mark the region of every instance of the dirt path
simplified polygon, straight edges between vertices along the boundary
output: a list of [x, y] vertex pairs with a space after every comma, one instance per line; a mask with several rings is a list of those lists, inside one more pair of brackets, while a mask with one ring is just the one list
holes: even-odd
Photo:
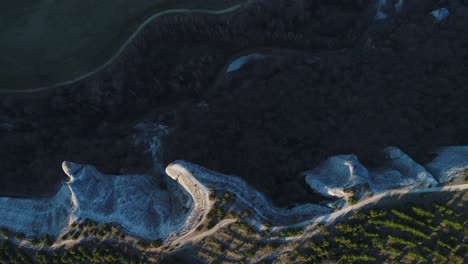
[[[329, 225], [345, 216], [349, 213], [356, 210], [361, 209], [367, 206], [376, 204], [383, 199], [390, 198], [394, 196], [399, 196], [408, 194], [423, 193], [453, 192], [463, 191], [468, 189], [468, 184], [462, 184], [460, 185], [456, 185], [432, 188], [411, 189], [395, 190], [389, 191], [376, 195], [371, 198], [367, 199], [352, 206], [349, 206], [339, 211], [329, 214], [323, 215], [307, 221], [291, 226], [274, 227], [273, 229], [283, 229], [307, 226], [306, 230], [302, 235], [285, 238], [289, 241], [302, 242], [314, 236], [319, 230], [313, 230], [319, 224]], [[291, 250], [286, 248], [280, 252], [260, 256], [252, 260], [250, 263], [256, 263], [261, 261], [274, 255], [280, 255]]]
[[[280, 229], [308, 226], [307, 229], [312, 230], [318, 224], [330, 224], [345, 216], [350, 212], [357, 210], [369, 205], [377, 204], [380, 200], [402, 195], [416, 193], [456, 192], [468, 189], [468, 184], [456, 185], [432, 188], [413, 189], [393, 190], [378, 194], [370, 198], [351, 206], [346, 207], [339, 211], [330, 214], [326, 214], [294, 225], [273, 227], [272, 230], [278, 231]], [[208, 236], [212, 235], [221, 229], [237, 221], [237, 219], [224, 219], [211, 229], [201, 233], [196, 233], [194, 228], [184, 235], [173, 239], [170, 244], [168, 250], [173, 251], [179, 249], [188, 244], [197, 242]], [[44, 250], [49, 252], [61, 247], [71, 247], [82, 242], [91, 241], [97, 237], [83, 237], [75, 240], [70, 239], [58, 241], [50, 246], [36, 245], [31, 245], [29, 240], [23, 240], [9, 239], [11, 243], [27, 248]], [[317, 232], [304, 232], [304, 234], [299, 236], [286, 238], [289, 241], [302, 241], [312, 236]], [[102, 242], [126, 243], [133, 244], [127, 240], [122, 241], [115, 238], [104, 238]], [[152, 248], [145, 251], [150, 253], [157, 254], [161, 252], [161, 248]], [[268, 255], [255, 259], [259, 261], [269, 256]]]
[[[338, 211], [328, 214], [323, 215], [294, 225], [288, 226], [274, 227], [273, 230], [278, 231], [276, 230], [287, 228], [301, 227], [306, 226], [312, 224], [330, 224], [339, 219], [343, 217], [349, 213], [356, 210], [372, 204], [377, 204], [380, 200], [394, 196], [396, 196], [414, 193], [423, 193], [446, 192], [453, 192], [467, 190], [468, 188], [468, 184], [464, 184], [460, 185], [447, 186], [431, 188], [412, 189], [392, 190], [377, 194], [370, 198], [351, 206], [348, 206]], [[302, 236], [292, 237], [290, 239], [291, 241]]]
[[224, 219], [218, 223], [212, 228], [204, 232], [196, 234], [194, 233], [187, 234], [186, 236], [175, 239], [172, 243], [174, 245], [178, 248], [190, 243], [194, 243], [199, 241], [208, 236], [212, 235], [221, 229], [237, 221], [239, 219]]

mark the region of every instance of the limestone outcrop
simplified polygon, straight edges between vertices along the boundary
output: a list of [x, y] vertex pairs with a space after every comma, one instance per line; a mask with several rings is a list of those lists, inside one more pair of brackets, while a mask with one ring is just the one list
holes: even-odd
[[40, 236], [44, 234], [48, 234], [54, 236], [58, 235], [68, 224], [68, 220], [72, 210], [72, 201], [70, 191], [65, 183], [53, 197], [46, 199], [30, 199], [18, 198], [0, 197], [0, 227], [7, 228], [13, 231], [25, 234], [27, 236]]
[[[431, 173], [426, 170], [426, 168], [412, 160], [409, 156], [396, 147], [386, 147], [384, 151], [386, 159], [383, 166], [378, 168], [367, 169], [360, 163], [355, 155], [341, 155], [332, 157], [326, 160], [322, 165], [315, 169], [305, 172], [306, 181], [311, 189], [327, 197], [336, 197], [343, 198], [347, 196], [347, 189], [356, 188], [367, 185], [372, 193], [381, 192], [397, 188], [414, 186], [431, 187], [435, 187], [438, 183]], [[454, 164], [447, 164], [451, 168]]]
[[208, 200], [210, 189], [219, 190], [224, 190], [235, 194], [239, 202], [248, 207], [257, 215], [262, 218], [277, 223], [283, 223], [292, 222], [309, 217], [316, 216], [322, 213], [328, 212], [332, 209], [323, 206], [312, 204], [305, 204], [288, 209], [275, 207], [271, 203], [264, 195], [253, 188], [240, 178], [232, 175], [224, 175], [185, 161], [177, 161], [167, 166], [166, 173], [171, 177], [179, 182], [192, 196], [195, 203], [195, 208], [192, 214], [197, 215], [192, 219], [199, 219], [207, 214], [212, 205]]
[[150, 175], [103, 175], [94, 166], [63, 162], [63, 170], [71, 179], [67, 182], [63, 183], [59, 191], [54, 197], [47, 199], [36, 199], [0, 198], [0, 226], [22, 233], [28, 236], [39, 236], [46, 234], [57, 236], [73, 222], [88, 219], [98, 223], [113, 223], [121, 227], [126, 233], [151, 240], [166, 237], [170, 233], [180, 228], [184, 223], [190, 211], [170, 190], [163, 190], [155, 178]]
[[424, 187], [436, 186], [438, 183], [431, 174], [424, 167], [413, 160], [406, 154], [396, 147], [388, 147], [384, 149], [386, 160], [383, 167], [371, 171], [371, 189], [375, 192], [379, 192], [411, 185], [421, 185]]
[[355, 155], [339, 155], [327, 159], [322, 165], [315, 169], [305, 172], [306, 182], [313, 190], [325, 196], [332, 197], [345, 197], [346, 195], [345, 189], [364, 185], [370, 182], [367, 169], [360, 163]]
[[440, 148], [436, 151], [437, 156], [433, 161], [426, 165], [427, 168], [441, 184], [452, 180], [460, 173], [468, 169], [468, 146], [448, 146]]

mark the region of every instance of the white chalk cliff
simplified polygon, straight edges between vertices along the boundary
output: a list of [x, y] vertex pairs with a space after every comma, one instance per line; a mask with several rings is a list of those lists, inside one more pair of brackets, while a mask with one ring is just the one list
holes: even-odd
[[162, 190], [153, 176], [147, 175], [129, 175], [119, 176], [102, 174], [93, 166], [76, 164], [69, 162], [63, 162], [63, 170], [71, 179], [62, 185], [59, 192], [53, 197], [49, 199], [34, 199], [0, 198], [0, 226], [22, 233], [28, 236], [39, 236], [43, 234], [57, 236], [74, 221], [89, 219], [98, 223], [113, 223], [118, 225], [127, 233], [148, 239], [164, 238], [171, 232], [180, 228], [184, 223], [191, 210], [180, 203], [180, 200], [167, 190]]
[[435, 151], [437, 155], [433, 161], [426, 165], [427, 169], [431, 172], [438, 181], [442, 183], [452, 180], [456, 177], [462, 172], [468, 169], [468, 146], [449, 146], [440, 148]]
[[346, 197], [345, 189], [351, 188], [357, 186], [367, 184], [369, 183], [369, 178], [367, 169], [360, 163], [355, 155], [339, 155], [327, 159], [322, 165], [315, 169], [305, 172], [306, 182], [313, 190], [325, 196], [340, 197]]
[[421, 165], [412, 160], [409, 156], [396, 147], [388, 147], [384, 149], [386, 160], [383, 167], [376, 169], [370, 171], [371, 179], [370, 185], [373, 192], [379, 192], [402, 187], [416, 185], [425, 187], [436, 186], [438, 183], [430, 173]]
[[67, 185], [64, 184], [60, 189], [55, 196], [47, 199], [28, 199], [1, 197], [0, 200], [0, 227], [7, 228], [16, 232], [22, 233], [28, 236], [39, 236], [46, 234], [57, 236], [68, 224], [68, 218], [72, 210], [71, 194]]
[[[47, 199], [31, 199], [0, 197], [0, 226], [30, 236], [41, 236], [45, 234], [56, 236], [68, 230], [72, 222], [87, 219], [100, 223], [113, 223], [119, 225], [125, 233], [152, 240], [162, 238], [171, 241], [193, 232], [203, 221], [214, 204], [209, 198], [211, 190], [224, 190], [235, 194], [237, 203], [253, 212], [253, 216], [268, 220], [276, 224], [293, 224], [329, 212], [331, 208], [313, 204], [305, 204], [288, 209], [274, 207], [267, 198], [238, 177], [224, 175], [184, 161], [177, 161], [166, 167], [166, 174], [175, 181], [170, 183], [170, 187], [162, 189], [157, 177], [149, 175], [103, 175], [94, 166], [63, 162], [63, 169], [70, 180], [64, 183], [55, 196]], [[388, 147], [384, 150], [386, 157], [382, 167], [368, 170], [360, 163], [355, 155], [341, 155], [329, 158], [318, 168], [305, 172], [306, 182], [314, 190], [328, 197], [347, 197], [346, 189], [368, 185], [371, 192], [376, 193], [403, 187], [414, 188], [436, 186], [440, 182], [450, 181], [468, 169], [468, 146], [439, 148], [436, 159], [425, 166], [418, 164], [398, 148]]]
[[[325, 196], [342, 198], [346, 196], [346, 189], [361, 186], [368, 184], [371, 192], [375, 193], [397, 188], [409, 186], [421, 186], [425, 187], [436, 186], [438, 183], [434, 177], [421, 165], [412, 160], [409, 156], [396, 147], [386, 147], [384, 151], [386, 158], [382, 167], [374, 169], [368, 170], [360, 163], [355, 155], [341, 155], [329, 158], [320, 166], [313, 170], [305, 172], [306, 182], [313, 190]], [[448, 166], [453, 167], [455, 163]]]
[[236, 195], [238, 202], [249, 208], [258, 216], [276, 223], [293, 222], [308, 217], [316, 216], [323, 213], [329, 212], [330, 208], [325, 207], [313, 204], [305, 204], [288, 209], [275, 207], [271, 203], [264, 195], [256, 190], [241, 178], [231, 175], [224, 175], [185, 161], [177, 161], [167, 166], [166, 173], [172, 178], [178, 181], [192, 196], [195, 201], [195, 208], [192, 214], [194, 219], [199, 219], [205, 215], [211, 208], [212, 203], [208, 201], [210, 189], [228, 191]]

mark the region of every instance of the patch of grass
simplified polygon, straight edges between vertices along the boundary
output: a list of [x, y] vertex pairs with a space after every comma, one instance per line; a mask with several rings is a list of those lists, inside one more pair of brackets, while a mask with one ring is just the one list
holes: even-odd
[[381, 225], [391, 228], [398, 229], [402, 231], [407, 232], [418, 237], [420, 237], [426, 239], [430, 239], [430, 237], [420, 231], [417, 230], [408, 226], [407, 226], [390, 221], [386, 220], [387, 221], [370, 220], [369, 222], [370, 224]]
[[4, 55], [0, 61], [0, 88], [5, 89], [29, 89], [57, 83], [75, 78], [93, 70], [110, 59], [130, 36], [147, 18], [156, 13], [170, 9], [198, 9], [221, 10], [243, 2], [243, 0], [143, 0], [121, 1], [102, 0], [98, 1], [89, 0], [46, 1], [24, 0], [26, 1], [11, 1], [2, 4], [0, 11], [0, 31], [3, 39], [9, 39], [0, 43], [0, 48]]

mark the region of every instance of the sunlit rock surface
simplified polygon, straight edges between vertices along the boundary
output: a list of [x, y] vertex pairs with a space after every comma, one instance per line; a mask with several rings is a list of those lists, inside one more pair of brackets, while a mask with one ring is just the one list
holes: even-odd
[[183, 205], [178, 197], [172, 195], [170, 190], [162, 190], [155, 178], [149, 175], [125, 175], [121, 176], [109, 175], [103, 175], [92, 166], [75, 164], [70, 162], [63, 162], [63, 171], [70, 177], [70, 181], [63, 184], [60, 190], [52, 199], [34, 199], [0, 198], [0, 226], [31, 236], [39, 236], [43, 234], [58, 236], [71, 222], [87, 219], [100, 223], [113, 223], [119, 225], [125, 232], [142, 238], [151, 239], [163, 238], [183, 225], [191, 209]]
[[422, 185], [422, 187], [427, 187], [434, 186], [438, 184], [432, 175], [422, 166], [414, 161], [406, 154], [396, 147], [388, 147], [383, 150], [387, 160], [382, 168], [372, 170], [371, 175], [371, 186], [374, 192], [384, 191], [387, 190], [412, 185]]
[[69, 215], [72, 213], [72, 207], [71, 194], [67, 184], [64, 184], [60, 189], [55, 196], [47, 199], [28, 199], [1, 197], [0, 200], [0, 227], [7, 228], [16, 232], [22, 233], [28, 236], [39, 236], [43, 234], [49, 234], [55, 236], [59, 234], [68, 224]]
[[464, 171], [468, 169], [468, 146], [449, 146], [440, 148], [436, 151], [437, 157], [433, 161], [426, 165], [426, 167], [434, 176], [438, 181], [442, 183], [447, 182], [455, 178], [459, 173]]
[[[276, 223], [289, 223], [304, 219], [304, 218], [319, 215], [319, 214], [329, 212], [331, 208], [313, 204], [305, 204], [290, 208], [280, 208], [273, 206], [269, 200], [261, 193], [256, 190], [241, 178], [231, 175], [224, 175], [185, 161], [177, 161], [167, 166], [166, 171], [169, 176], [181, 183], [188, 192], [192, 194], [193, 198], [201, 211], [205, 211], [209, 208], [210, 204], [207, 200], [207, 190], [210, 189], [218, 190], [219, 189], [228, 191], [236, 195], [237, 201], [248, 207], [259, 216]], [[200, 217], [203, 214], [199, 213]]]
[[[171, 186], [163, 188], [157, 178], [150, 175], [103, 175], [94, 166], [63, 162], [63, 170], [71, 179], [63, 184], [55, 196], [45, 199], [0, 198], [0, 226], [33, 237], [37, 237], [46, 234], [57, 236], [68, 228], [71, 223], [87, 219], [100, 223], [113, 223], [119, 225], [126, 233], [151, 240], [159, 238], [175, 239], [191, 232], [201, 223], [214, 204], [209, 198], [211, 190], [226, 190], [236, 195], [237, 201], [244, 207], [250, 208], [255, 215], [278, 224], [292, 224], [305, 219], [329, 212], [330, 208], [312, 204], [306, 204], [290, 208], [280, 208], [273, 206], [267, 198], [238, 177], [224, 175], [184, 161], [176, 161], [165, 168]], [[449, 181], [468, 168], [468, 146], [440, 148], [437, 152], [438, 156], [425, 167], [417, 163], [395, 146], [385, 148], [386, 159], [382, 167], [368, 170], [360, 163], [355, 155], [341, 155], [329, 158], [318, 168], [305, 172], [307, 184], [314, 190], [326, 196], [343, 198], [349, 194], [347, 189], [368, 185], [371, 192], [376, 193], [404, 187], [414, 188], [434, 186], [438, 183], [435, 178], [442, 182]], [[191, 194], [191, 199], [186, 197], [185, 193]]]
[[313, 190], [325, 196], [340, 197], [344, 197], [346, 194], [344, 190], [353, 187], [370, 183], [367, 169], [363, 165], [359, 163], [358, 158], [354, 155], [338, 155], [340, 156], [335, 156], [328, 159], [319, 167], [310, 171], [305, 172], [306, 182]]
[[450, 14], [449, 10], [446, 8], [442, 8], [435, 10], [431, 12], [431, 14], [437, 22], [441, 22], [447, 18]]
[[149, 176], [141, 175], [110, 176], [101, 174], [92, 166], [82, 166], [68, 162], [64, 162], [64, 171], [73, 171], [69, 175], [71, 179], [69, 184], [72, 195], [72, 200], [76, 209], [71, 216], [83, 219], [90, 219], [97, 222], [110, 222], [119, 224], [126, 232], [142, 237], [154, 239], [164, 237], [169, 233], [179, 227], [186, 220], [186, 213], [180, 204], [175, 203], [170, 194], [166, 191], [162, 191], [153, 177]]
[[306, 182], [313, 190], [326, 196], [333, 197], [345, 197], [347, 188], [368, 184], [371, 192], [375, 193], [397, 188], [409, 186], [420, 187], [434, 187], [439, 183], [426, 168], [412, 160], [409, 156], [396, 147], [386, 147], [384, 151], [386, 159], [381, 167], [368, 170], [360, 163], [355, 155], [341, 155], [330, 158], [317, 168], [313, 170], [305, 172]]

